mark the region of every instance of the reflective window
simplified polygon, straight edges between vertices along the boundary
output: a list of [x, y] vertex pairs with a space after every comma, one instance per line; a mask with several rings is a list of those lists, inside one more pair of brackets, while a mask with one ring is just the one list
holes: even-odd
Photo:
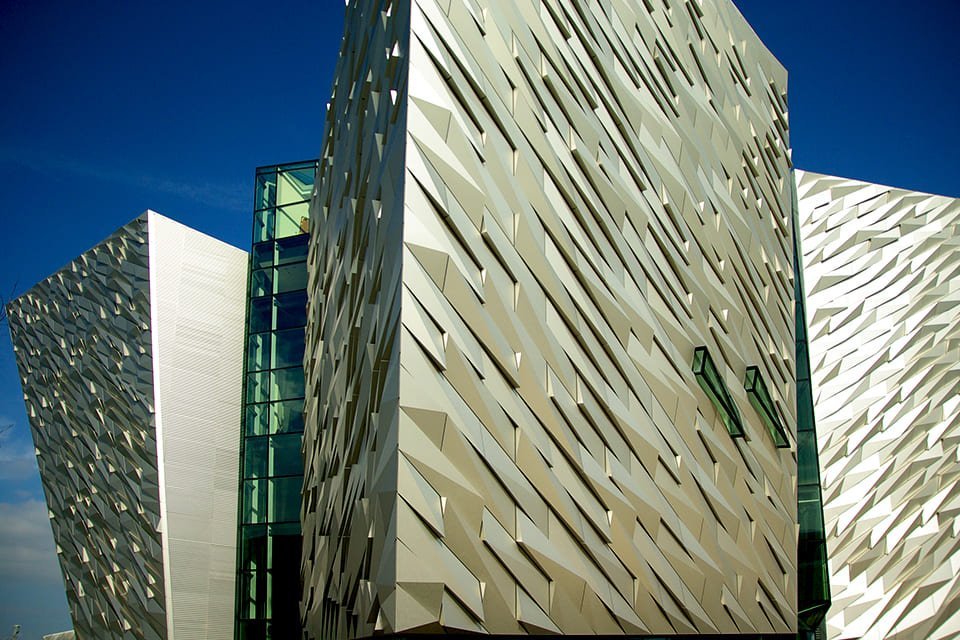
[[276, 329], [280, 330], [289, 328], [302, 327], [306, 325], [306, 315], [307, 295], [305, 290], [282, 294], [275, 296], [276, 306]]
[[273, 302], [271, 297], [267, 296], [260, 298], [251, 300], [249, 310], [248, 327], [250, 333], [254, 333], [268, 331], [272, 328], [273, 318]]
[[285, 369], [275, 370], [272, 388], [271, 400], [283, 400], [304, 397], [305, 381], [302, 366]]
[[272, 335], [269, 333], [254, 334], [249, 336], [247, 346], [247, 371], [258, 371], [269, 369], [271, 365], [271, 350]]
[[267, 485], [265, 480], [246, 480], [243, 484], [242, 511], [244, 523], [262, 523], [266, 522], [267, 500]]
[[282, 265], [294, 262], [305, 262], [307, 258], [309, 234], [301, 234], [295, 236], [279, 239], [276, 241], [277, 257], [277, 264]]
[[270, 522], [299, 522], [300, 498], [303, 480], [302, 476], [273, 478], [269, 480], [270, 486]]
[[277, 402], [271, 404], [271, 433], [299, 433], [303, 431], [303, 398], [299, 399]]
[[701, 346], [695, 349], [693, 369], [699, 384], [711, 401], [725, 425], [730, 435], [736, 437], [744, 437], [744, 431], [741, 417], [738, 409], [711, 357], [705, 347]]
[[237, 637], [243, 640], [293, 638], [302, 636], [299, 618], [301, 533], [299, 519], [303, 466], [300, 450], [302, 441], [304, 380], [302, 367], [306, 305], [309, 201], [318, 162], [309, 162], [258, 169], [256, 181], [245, 365], [246, 380], [241, 461], [242, 477], [237, 587]]
[[303, 475], [303, 461], [301, 455], [302, 434], [295, 433], [284, 435], [275, 435], [270, 438], [270, 474], [274, 476]]
[[276, 293], [282, 293], [292, 291], [302, 291], [306, 289], [307, 283], [307, 271], [304, 263], [295, 263], [276, 268], [274, 277], [276, 281], [275, 286]]
[[765, 424], [777, 448], [790, 448], [784, 424], [771, 397], [757, 366], [751, 366], [746, 369], [745, 388], [751, 403]]
[[273, 259], [275, 248], [275, 243], [271, 242], [254, 243], [251, 253], [251, 268], [254, 269], [264, 268], [273, 266]]
[[257, 438], [248, 438], [244, 444], [244, 474], [245, 478], [258, 478], [267, 476], [267, 437], [259, 437]]
[[256, 405], [248, 405], [245, 409], [245, 437], [266, 435], [269, 431], [269, 406], [264, 404], [258, 404]]
[[294, 366], [298, 366], [302, 364], [305, 345], [305, 336], [303, 327], [302, 328], [274, 332], [274, 342], [273, 365], [276, 368], [282, 368]]
[[241, 533], [241, 570], [246, 571], [255, 571], [259, 569], [265, 569], [267, 566], [267, 525], [256, 525], [252, 526], [243, 527]]
[[270, 398], [270, 372], [264, 371], [248, 374], [246, 383], [247, 387], [246, 400], [249, 403], [256, 403], [268, 401]]
[[258, 297], [273, 294], [273, 289], [274, 269], [264, 269], [254, 270], [251, 275], [251, 297]]

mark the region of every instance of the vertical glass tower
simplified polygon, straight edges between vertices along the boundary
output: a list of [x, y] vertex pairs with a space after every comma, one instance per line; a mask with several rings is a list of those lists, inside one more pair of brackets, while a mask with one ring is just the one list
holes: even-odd
[[303, 422], [304, 377], [302, 368], [306, 303], [309, 203], [318, 164], [317, 160], [257, 168], [246, 330], [243, 424], [241, 455], [236, 638], [246, 640], [300, 637], [301, 629], [299, 612], [301, 533], [299, 518], [303, 472], [301, 453]]

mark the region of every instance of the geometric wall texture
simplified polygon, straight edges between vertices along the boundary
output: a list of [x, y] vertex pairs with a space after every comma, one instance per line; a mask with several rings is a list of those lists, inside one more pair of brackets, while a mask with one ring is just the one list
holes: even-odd
[[79, 638], [232, 638], [240, 402], [246, 253], [148, 211], [8, 305], [9, 321], [30, 423], [74, 628]]
[[812, 173], [797, 173], [798, 191], [809, 329], [808, 333], [817, 424], [833, 605], [826, 621], [830, 638], [876, 640], [891, 638], [918, 640], [960, 638], [960, 376], [960, 200]]
[[[351, 1], [312, 205], [305, 404], [302, 604], [308, 637], [357, 637], [380, 633], [439, 631], [592, 634], [795, 634], [797, 627], [797, 494], [792, 180], [786, 110], [786, 74], [729, 1], [594, 4], [553, 0], [506, 3], [477, 0]], [[786, 426], [780, 448], [744, 388], [749, 368], [764, 381], [771, 413]], [[715, 365], [716, 405], [693, 373], [695, 355], [705, 351]]]

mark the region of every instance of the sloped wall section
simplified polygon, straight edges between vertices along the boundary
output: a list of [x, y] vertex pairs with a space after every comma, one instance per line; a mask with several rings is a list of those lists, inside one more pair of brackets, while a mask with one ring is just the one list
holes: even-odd
[[247, 253], [158, 214], [149, 213], [150, 266], [154, 348], [152, 365], [156, 390], [155, 418], [162, 441], [163, 510], [172, 616], [172, 637], [178, 640], [231, 640], [233, 633], [237, 519], [237, 481], [240, 438]]
[[[797, 625], [795, 369], [792, 206], [785, 73], [729, 2], [583, 3], [558, 0], [501, 2], [419, 0], [409, 3], [351, 3], [312, 220], [311, 328], [305, 365], [308, 372], [305, 531], [317, 520], [313, 544], [305, 537], [305, 593], [309, 634], [454, 631], [591, 634], [792, 633]], [[691, 370], [696, 347], [706, 347], [741, 417], [746, 437], [733, 438]], [[750, 366], [757, 366], [786, 429], [787, 448], [779, 448], [750, 404], [743, 379]]]
[[160, 529], [161, 512], [154, 405], [147, 217], [142, 215], [10, 304], [9, 321], [30, 423], [74, 628], [78, 637], [165, 639], [167, 632], [165, 577]]
[[82, 638], [232, 638], [237, 468], [246, 254], [152, 212], [145, 213], [10, 304], [10, 327], [75, 632]]
[[960, 200], [824, 175], [798, 172], [798, 189], [808, 315], [811, 364], [814, 387], [833, 606], [826, 619], [829, 638], [875, 640], [891, 638], [916, 640], [960, 638], [960, 553], [957, 542], [960, 502], [960, 401], [957, 372], [960, 351]]
[[[730, 3], [435, 2], [414, 2], [411, 31], [401, 357], [397, 600], [399, 629], [431, 627], [500, 633], [551, 632], [590, 634], [788, 632], [796, 628], [795, 461], [790, 449], [777, 449], [749, 405], [743, 383], [746, 366], [759, 365], [789, 425], [795, 424], [791, 211], [784, 73]], [[694, 348], [706, 345], [748, 424], [749, 441], [731, 438], [691, 373]]]
[[301, 600], [306, 634], [314, 638], [345, 638], [371, 635], [375, 631], [392, 630], [395, 616], [397, 445], [400, 356], [401, 238], [404, 174], [409, 3], [399, 0], [359, 1], [347, 5], [344, 44], [337, 67], [310, 216], [311, 239], [308, 260], [308, 311], [304, 365], [305, 382], [304, 477], [301, 521], [303, 536], [303, 592]]

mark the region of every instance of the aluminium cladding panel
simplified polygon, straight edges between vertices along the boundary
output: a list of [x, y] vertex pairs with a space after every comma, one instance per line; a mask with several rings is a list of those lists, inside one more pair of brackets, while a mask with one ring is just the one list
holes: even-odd
[[74, 627], [79, 638], [129, 638], [163, 640], [167, 638], [166, 609], [154, 406], [147, 218], [145, 213], [10, 304], [9, 322], [45, 494]]
[[306, 635], [315, 638], [348, 638], [395, 630], [397, 469], [401, 270], [407, 68], [406, 60], [409, 38], [409, 3], [396, 0], [381, 2], [352, 0], [346, 8], [345, 33], [328, 112], [315, 192], [311, 205], [307, 337], [304, 364], [306, 380], [302, 524], [304, 587], [302, 602]]
[[[304, 528], [306, 630], [313, 637], [441, 630], [510, 634], [549, 632], [576, 634], [788, 633], [796, 631], [796, 435], [791, 196], [784, 71], [729, 2], [590, 5], [554, 0], [512, 2], [352, 2], [330, 110], [312, 219]], [[690, 369], [697, 346], [707, 346], [745, 421], [746, 438], [732, 439]], [[749, 365], [758, 367], [788, 428], [789, 449], [778, 449], [749, 402], [742, 379]]]
[[233, 637], [236, 542], [237, 482], [241, 416], [241, 386], [248, 255], [243, 251], [152, 212], [149, 216], [150, 271], [153, 312], [154, 375], [157, 391], [156, 420], [163, 460], [161, 501], [166, 524], [165, 537], [173, 639], [229, 639]]
[[[397, 522], [396, 630], [443, 628], [496, 633], [633, 634], [791, 633], [797, 628], [796, 439], [792, 197], [785, 98], [786, 74], [729, 1], [588, 3], [553, 0], [502, 2], [421, 0], [412, 3], [403, 233], [403, 274]], [[746, 438], [732, 438], [691, 371], [697, 346], [706, 346], [743, 417]], [[758, 367], [789, 430], [790, 449], [778, 449], [745, 392], [744, 375], [751, 364]]]
[[232, 636], [237, 456], [246, 254], [148, 211], [11, 304], [10, 323], [41, 474], [77, 637], [154, 639], [224, 637]]
[[960, 638], [960, 551], [957, 544], [960, 506], [960, 400], [957, 373], [960, 351], [960, 200], [835, 177], [798, 172], [798, 190], [809, 327], [808, 332], [816, 414], [833, 606], [827, 617], [828, 637], [838, 639], [942, 640]]

